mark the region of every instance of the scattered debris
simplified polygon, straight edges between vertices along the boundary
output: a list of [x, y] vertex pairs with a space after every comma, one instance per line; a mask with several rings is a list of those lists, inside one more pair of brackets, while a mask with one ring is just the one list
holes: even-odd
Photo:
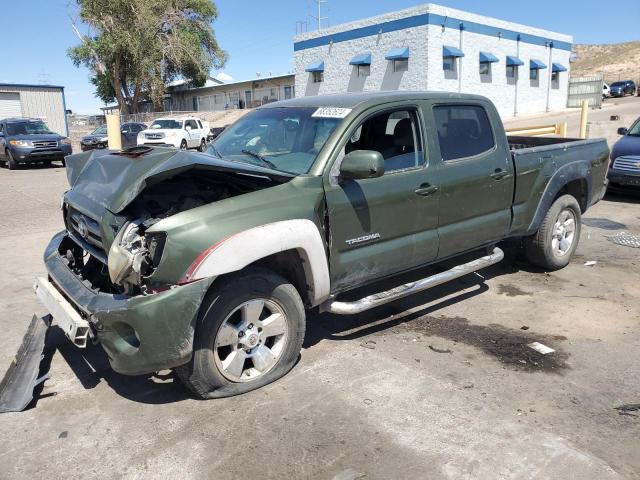
[[474, 383], [470, 382], [463, 385], [464, 390], [465, 389], [469, 389], [474, 388]]
[[437, 353], [447, 353], [451, 354], [453, 352], [449, 349], [442, 349], [429, 345], [428, 348]]
[[363, 342], [359, 345], [362, 347], [370, 349], [375, 349], [376, 347], [376, 342], [372, 340], [368, 340]]
[[373, 400], [369, 399], [370, 398], [366, 398], [362, 401], [367, 405], [369, 405], [373, 404]]
[[521, 325], [521, 330], [528, 330], [529, 328], [529, 326], [523, 325], [522, 327]]
[[623, 405], [616, 407], [613, 408], [618, 411], [619, 415], [630, 416], [638, 416], [635, 414], [630, 412], [640, 411], [640, 403], [635, 403], [637, 404], [629, 404]]
[[586, 261], [584, 264], [584, 266], [595, 266], [597, 263], [597, 261], [596, 261], [590, 260], [592, 261]]
[[64, 439], [68, 437], [68, 431], [62, 431], [58, 436], [59, 439]]
[[555, 350], [541, 343], [537, 342], [535, 342], [528, 344], [528, 348], [529, 347], [543, 355], [546, 355], [555, 352]]
[[616, 244], [633, 248], [640, 248], [640, 236], [636, 235], [629, 234], [625, 232], [621, 232], [616, 234], [616, 235], [605, 237], [610, 241]]

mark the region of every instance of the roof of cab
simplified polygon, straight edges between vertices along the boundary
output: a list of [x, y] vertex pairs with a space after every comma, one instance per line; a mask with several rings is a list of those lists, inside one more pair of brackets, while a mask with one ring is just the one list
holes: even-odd
[[406, 100], [432, 100], [463, 99], [479, 101], [480, 100], [487, 101], [486, 97], [475, 95], [452, 92], [418, 91], [381, 91], [373, 92], [308, 96], [270, 103], [259, 108], [290, 107], [332, 107], [353, 108], [365, 104], [375, 104]]

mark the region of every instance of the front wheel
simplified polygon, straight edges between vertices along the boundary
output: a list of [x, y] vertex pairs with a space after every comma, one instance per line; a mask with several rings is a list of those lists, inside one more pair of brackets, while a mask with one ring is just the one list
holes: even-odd
[[14, 158], [10, 150], [6, 150], [7, 158], [7, 166], [9, 170], [14, 170], [18, 169], [18, 164]]
[[182, 141], [179, 148], [182, 150], [187, 150], [188, 147], [187, 142], [186, 140], [182, 140]]
[[577, 200], [572, 195], [563, 195], [554, 202], [548, 211], [537, 233], [525, 240], [525, 252], [530, 263], [550, 271], [561, 269], [568, 265], [578, 245], [581, 229], [581, 211]]
[[207, 147], [206, 146], [206, 142], [204, 138], [202, 138], [200, 143], [199, 150], [201, 152], [205, 152]]
[[214, 398], [238, 395], [271, 383], [289, 372], [298, 358], [305, 332], [305, 313], [302, 301], [296, 289], [285, 279], [269, 270], [253, 269], [244, 273], [238, 274], [208, 294], [202, 306], [195, 334], [193, 355], [191, 362], [176, 369], [178, 375], [185, 385], [200, 398]]

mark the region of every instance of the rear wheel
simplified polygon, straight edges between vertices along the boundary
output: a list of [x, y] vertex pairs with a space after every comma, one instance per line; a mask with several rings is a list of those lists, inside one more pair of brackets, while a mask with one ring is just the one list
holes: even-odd
[[9, 170], [15, 170], [18, 168], [18, 164], [15, 160], [10, 150], [6, 150], [7, 158], [7, 166]]
[[530, 263], [548, 270], [557, 270], [565, 267], [570, 261], [578, 245], [581, 229], [581, 211], [577, 200], [572, 195], [564, 195], [555, 200], [545, 217], [537, 233], [525, 240], [525, 252]]
[[286, 279], [266, 269], [255, 269], [236, 275], [223, 285], [213, 290], [203, 303], [195, 335], [193, 357], [189, 363], [176, 369], [179, 377], [188, 388], [200, 398], [226, 397], [244, 393], [268, 384], [285, 375], [295, 364], [303, 342], [305, 327], [305, 313], [302, 301], [297, 291]]

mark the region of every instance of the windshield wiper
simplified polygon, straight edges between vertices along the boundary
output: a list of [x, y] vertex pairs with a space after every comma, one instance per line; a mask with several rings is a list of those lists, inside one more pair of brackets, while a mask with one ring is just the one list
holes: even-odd
[[245, 149], [241, 150], [242, 153], [257, 159], [265, 165], [272, 169], [277, 170], [278, 170], [275, 164], [268, 160], [258, 153], [250, 150]]

